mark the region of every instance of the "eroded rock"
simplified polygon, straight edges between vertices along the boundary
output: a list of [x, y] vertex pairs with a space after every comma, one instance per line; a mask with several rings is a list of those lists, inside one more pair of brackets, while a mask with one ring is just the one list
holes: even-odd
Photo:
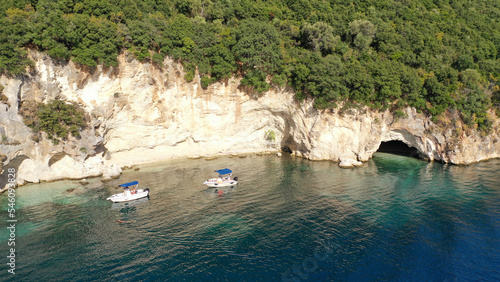
[[[166, 57], [162, 69], [130, 58], [126, 53], [120, 55], [117, 68], [103, 68], [99, 65], [91, 75], [71, 63], [55, 65], [48, 56], [32, 52], [36, 71], [25, 77], [16, 78], [0, 76], [10, 106], [0, 103], [0, 130], [11, 140], [20, 140], [17, 144], [0, 144], [0, 153], [5, 155], [4, 166], [21, 154], [27, 157], [18, 168], [18, 183], [74, 178], [78, 179], [99, 176], [106, 180], [119, 176], [123, 167], [178, 158], [227, 155], [238, 156], [261, 152], [279, 152], [283, 147], [293, 155], [315, 160], [329, 160], [356, 165], [371, 158], [382, 142], [398, 140], [415, 149], [422, 158], [457, 164], [464, 164], [500, 157], [499, 119], [495, 119], [491, 135], [484, 136], [471, 129], [462, 129], [463, 124], [436, 125], [427, 117], [410, 108], [406, 109], [406, 118], [395, 120], [390, 112], [375, 112], [366, 108], [343, 111], [341, 106], [333, 110], [316, 110], [311, 99], [298, 103], [290, 89], [273, 89], [260, 96], [238, 90], [239, 79], [232, 78], [225, 83], [216, 83], [202, 90], [198, 76], [190, 84], [183, 79], [182, 66]], [[78, 103], [87, 113], [90, 119], [80, 138], [72, 138], [56, 146], [42, 134], [40, 140], [33, 140], [31, 129], [24, 125], [17, 106], [24, 101], [43, 102], [58, 98]]]

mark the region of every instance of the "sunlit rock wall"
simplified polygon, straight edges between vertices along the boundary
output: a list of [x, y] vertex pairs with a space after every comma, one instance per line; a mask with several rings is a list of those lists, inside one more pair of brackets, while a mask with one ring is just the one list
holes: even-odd
[[[383, 141], [399, 140], [416, 149], [422, 158], [458, 164], [466, 164], [500, 156], [499, 123], [497, 119], [491, 134], [485, 137], [473, 130], [462, 130], [461, 123], [445, 126], [433, 124], [427, 117], [410, 109], [406, 110], [407, 118], [395, 119], [390, 112], [375, 112], [367, 109], [355, 110], [315, 110], [312, 101], [297, 102], [291, 90], [274, 88], [262, 95], [239, 89], [239, 79], [233, 79], [201, 89], [198, 76], [191, 84], [185, 81], [181, 65], [166, 58], [162, 67], [138, 61], [126, 53], [120, 55], [118, 67], [89, 69], [76, 66], [73, 62], [55, 62], [46, 55], [34, 51], [31, 55], [36, 64], [35, 71], [27, 75], [14, 78], [2, 76], [0, 82], [5, 88], [3, 92], [8, 98], [8, 103], [0, 103], [0, 134], [2, 138], [0, 153], [6, 156], [4, 166], [17, 159], [18, 183], [45, 181], [67, 178], [80, 178], [98, 176], [109, 179], [120, 174], [123, 167], [144, 163], [179, 158], [276, 151], [287, 148], [296, 155], [315, 160], [348, 160], [367, 161]], [[53, 99], [62, 99], [78, 103], [89, 115], [90, 121], [79, 139], [73, 138], [56, 146], [46, 138], [33, 142], [31, 130], [25, 126], [18, 111], [20, 102], [31, 100], [46, 102]], [[270, 130], [276, 134], [274, 140], [265, 136]]]

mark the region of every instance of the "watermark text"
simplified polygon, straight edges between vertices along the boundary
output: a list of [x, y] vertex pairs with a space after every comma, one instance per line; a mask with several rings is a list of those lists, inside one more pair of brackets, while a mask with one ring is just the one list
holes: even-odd
[[9, 168], [7, 172], [8, 172], [7, 197], [8, 197], [7, 218], [7, 229], [9, 230], [8, 234], [9, 234], [7, 243], [8, 247], [7, 264], [9, 267], [8, 272], [15, 275], [16, 259], [16, 225], [17, 221], [16, 216], [16, 192], [15, 188], [16, 180], [16, 172], [15, 168]]
[[336, 245], [333, 241], [330, 240], [321, 242], [319, 246], [315, 249], [312, 256], [304, 258], [301, 263], [297, 264], [293, 266], [282, 275], [282, 282], [297, 282], [307, 280], [309, 280], [309, 274], [315, 272], [319, 269], [319, 263], [324, 261], [328, 259], [334, 252]]

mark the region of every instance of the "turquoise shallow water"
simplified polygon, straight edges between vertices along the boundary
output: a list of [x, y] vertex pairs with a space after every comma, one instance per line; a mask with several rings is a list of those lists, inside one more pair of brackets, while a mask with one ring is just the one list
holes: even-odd
[[[206, 160], [186, 160], [142, 166], [139, 171], [128, 170], [118, 179], [103, 184], [97, 178], [84, 188], [75, 181], [64, 181], [25, 186], [17, 189], [16, 276], [7, 273], [8, 229], [0, 229], [0, 253], [3, 258], [0, 280], [35, 281], [63, 280], [68, 281], [104, 280], [109, 281], [197, 281], [201, 280], [232, 281], [363, 281], [381, 280], [402, 281], [500, 281], [500, 159], [467, 166], [456, 166], [431, 163], [399, 156], [379, 153], [360, 169], [341, 169], [334, 163], [271, 156]], [[151, 198], [127, 204], [113, 204], [105, 198], [120, 191], [116, 185], [133, 180], [151, 189]], [[221, 197], [212, 189], [207, 189], [200, 183], [213, 176], [213, 170], [229, 167], [240, 180], [239, 187], [223, 189]], [[7, 194], [0, 196], [0, 223], [7, 225]]]

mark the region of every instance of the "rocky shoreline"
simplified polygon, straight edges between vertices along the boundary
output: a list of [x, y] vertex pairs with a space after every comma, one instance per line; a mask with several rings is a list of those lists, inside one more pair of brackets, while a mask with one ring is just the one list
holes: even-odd
[[[92, 70], [83, 69], [71, 62], [56, 62], [43, 53], [32, 52], [31, 56], [35, 64], [35, 70], [28, 75], [17, 77], [0, 76], [0, 82], [4, 87], [3, 93], [9, 101], [0, 103], [0, 153], [4, 156], [3, 167], [16, 166], [19, 185], [29, 182], [51, 181], [61, 179], [80, 179], [98, 176], [108, 179], [118, 176], [125, 166], [175, 159], [237, 154], [286, 151], [311, 160], [328, 160], [338, 162], [342, 166], [355, 166], [370, 159], [383, 142], [399, 141], [414, 149], [422, 159], [454, 164], [467, 164], [500, 157], [500, 121], [495, 117], [492, 132], [486, 135], [464, 125], [450, 113], [435, 124], [430, 118], [408, 107], [404, 112], [404, 117], [396, 118], [390, 111], [376, 112], [366, 108], [350, 109], [316, 110], [311, 101], [297, 102], [292, 91], [286, 88], [274, 88], [263, 94], [249, 93], [239, 88], [239, 79], [234, 78], [202, 89], [198, 76], [190, 83], [185, 81], [182, 66], [167, 57], [162, 67], [137, 61], [128, 53], [121, 54], [117, 68], [98, 67]], [[41, 103], [61, 99], [78, 104], [90, 118], [79, 138], [72, 137], [56, 145], [42, 133], [41, 138], [35, 141], [31, 129], [25, 125], [19, 110], [21, 102], [29, 101]]]

